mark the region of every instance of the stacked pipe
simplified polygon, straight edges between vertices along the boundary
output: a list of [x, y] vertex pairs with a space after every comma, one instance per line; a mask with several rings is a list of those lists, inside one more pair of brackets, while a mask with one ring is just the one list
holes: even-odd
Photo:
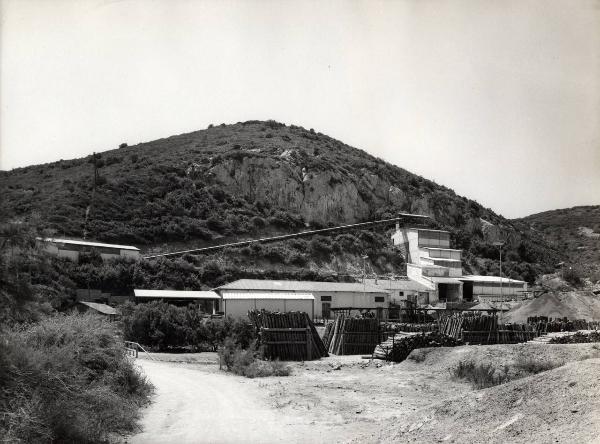
[[600, 322], [596, 321], [589, 321], [581, 319], [577, 320], [570, 320], [567, 318], [551, 318], [543, 316], [535, 316], [533, 317], [528, 317], [527, 323], [534, 325], [539, 333], [545, 333], [566, 331], [589, 330], [598, 329], [600, 326]]
[[388, 339], [377, 346], [374, 351], [372, 356], [376, 359], [383, 359], [388, 361], [399, 362], [405, 360], [414, 349], [432, 347], [451, 347], [464, 344], [461, 340], [452, 337], [438, 332], [427, 332], [423, 333], [399, 333]]
[[434, 322], [432, 323], [414, 323], [386, 322], [385, 326], [387, 330], [398, 332], [422, 332], [433, 331], [438, 330], [438, 324]]
[[[288, 312], [284, 313], [252, 310], [247, 313], [250, 320], [259, 332], [259, 345], [263, 348], [265, 357], [271, 359], [290, 360], [312, 360], [327, 356], [327, 351], [313, 323], [305, 312]], [[288, 331], [285, 329], [294, 329]]]
[[329, 352], [338, 355], [365, 354], [371, 354], [376, 346], [380, 341], [380, 333], [379, 320], [372, 318], [356, 318], [348, 317], [343, 314], [339, 314], [336, 318], [334, 322], [326, 327], [325, 338], [325, 343]]

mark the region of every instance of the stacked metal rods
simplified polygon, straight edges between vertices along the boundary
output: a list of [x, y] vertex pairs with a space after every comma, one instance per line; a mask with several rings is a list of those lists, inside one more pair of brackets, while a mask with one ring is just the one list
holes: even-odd
[[311, 320], [305, 312], [288, 312], [284, 313], [253, 310], [248, 312], [249, 318], [259, 332], [259, 343], [263, 350], [266, 358], [293, 361], [318, 359], [327, 356], [327, 351]]
[[388, 331], [403, 332], [422, 332], [433, 331], [438, 330], [439, 325], [435, 322], [431, 323], [411, 323], [389, 322], [385, 322], [384, 330]]
[[456, 339], [460, 338], [462, 333], [462, 326], [464, 321], [464, 317], [458, 314], [454, 314], [449, 316], [443, 317], [440, 319], [439, 326], [439, 333], [452, 337]]
[[456, 339], [462, 339], [465, 343], [474, 344], [496, 344], [517, 343], [529, 341], [537, 336], [538, 332], [535, 325], [519, 324], [499, 324], [497, 315], [461, 314], [454, 314], [450, 316], [444, 317], [440, 320], [440, 333], [448, 335]]
[[551, 318], [543, 316], [527, 317], [527, 323], [534, 326], [539, 333], [545, 333], [566, 331], [589, 330], [598, 329], [600, 326], [600, 322], [583, 320], [570, 320], [566, 318]]
[[395, 362], [400, 362], [406, 359], [412, 351], [419, 348], [436, 347], [451, 347], [464, 344], [460, 340], [437, 332], [413, 333], [399, 333], [388, 339], [377, 346], [374, 351], [372, 357], [375, 359], [382, 359]]
[[348, 317], [343, 314], [339, 314], [334, 322], [327, 325], [324, 337], [324, 341], [328, 351], [333, 354], [340, 355], [365, 354], [371, 354], [376, 346], [380, 341], [381, 336], [379, 320], [371, 318], [356, 318]]

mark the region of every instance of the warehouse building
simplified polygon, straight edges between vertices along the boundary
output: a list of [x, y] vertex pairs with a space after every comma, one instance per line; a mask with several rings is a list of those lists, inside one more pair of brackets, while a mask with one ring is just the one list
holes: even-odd
[[271, 311], [304, 311], [314, 319], [332, 319], [334, 309], [346, 309], [351, 313], [357, 314], [369, 310], [373, 311], [383, 318], [389, 304], [390, 296], [384, 289], [365, 283], [348, 283], [272, 280], [259, 280], [243, 279], [221, 286], [214, 290], [222, 296], [224, 315], [239, 316], [245, 316], [249, 309], [263, 309]]
[[416, 281], [404, 277], [399, 279], [366, 279], [367, 284], [376, 286], [387, 292], [390, 296], [390, 303], [398, 305], [401, 305], [408, 301], [415, 304], [422, 305], [426, 305], [433, 296], [435, 289], [433, 286], [428, 287]]
[[160, 290], [138, 289], [134, 289], [135, 302], [149, 302], [158, 300], [170, 303], [174, 305], [185, 306], [195, 302], [205, 313], [214, 314], [219, 311], [221, 297], [213, 291], [192, 291], [170, 290]]
[[136, 258], [140, 257], [140, 251], [137, 247], [84, 241], [67, 239], [45, 238], [37, 238], [37, 240], [44, 248], [47, 252], [53, 255], [70, 259], [77, 262], [82, 253], [89, 253], [93, 251], [99, 253], [103, 260], [121, 257]]

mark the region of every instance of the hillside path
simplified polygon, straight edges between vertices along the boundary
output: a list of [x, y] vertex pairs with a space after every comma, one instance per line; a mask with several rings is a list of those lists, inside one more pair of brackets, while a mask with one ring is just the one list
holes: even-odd
[[140, 366], [155, 387], [155, 393], [152, 404], [144, 410], [141, 422], [142, 432], [130, 437], [127, 441], [132, 444], [167, 443], [259, 443], [322, 442], [323, 436], [319, 436], [318, 426], [303, 423], [298, 417], [286, 416], [276, 409], [269, 407], [265, 399], [265, 391], [260, 389], [253, 381], [225, 373], [212, 371], [198, 366], [138, 359], [135, 363]]

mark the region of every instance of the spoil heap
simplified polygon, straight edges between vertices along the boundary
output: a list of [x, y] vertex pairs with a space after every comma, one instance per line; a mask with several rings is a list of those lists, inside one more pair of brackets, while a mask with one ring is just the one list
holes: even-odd
[[553, 318], [567, 318], [572, 320], [583, 319], [593, 321], [600, 321], [600, 298], [589, 291], [572, 291], [568, 292], [558, 292], [548, 293], [530, 301], [523, 302], [520, 306], [514, 308], [504, 315], [505, 322], [522, 323], [526, 323], [528, 318], [536, 316], [543, 316]]

